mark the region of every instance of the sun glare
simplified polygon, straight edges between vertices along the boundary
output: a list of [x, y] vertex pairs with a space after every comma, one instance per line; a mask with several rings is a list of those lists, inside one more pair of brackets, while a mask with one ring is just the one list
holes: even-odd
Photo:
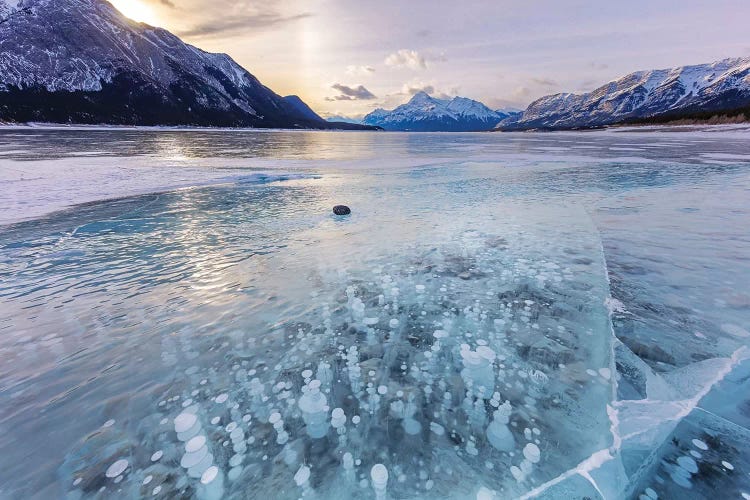
[[115, 7], [123, 14], [127, 17], [138, 22], [143, 22], [151, 25], [158, 26], [160, 21], [152, 8], [139, 0], [110, 0]]

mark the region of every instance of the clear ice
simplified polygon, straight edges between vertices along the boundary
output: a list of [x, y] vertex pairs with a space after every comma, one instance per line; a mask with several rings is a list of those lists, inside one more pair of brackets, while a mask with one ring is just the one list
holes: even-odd
[[[707, 194], [692, 192], [697, 179], [722, 193], [724, 203], [747, 215], [741, 198], [750, 184], [746, 164], [717, 170], [712, 163], [690, 164], [697, 151], [678, 149], [690, 158], [663, 159], [664, 146], [642, 151], [644, 158], [616, 159], [609, 148], [623, 138], [594, 132], [590, 135], [525, 135], [497, 143], [495, 138], [456, 136], [453, 150], [431, 135], [422, 135], [434, 149], [419, 143], [391, 144], [393, 169], [347, 171], [348, 160], [371, 166], [365, 141], [399, 141], [410, 135], [332, 135], [350, 143], [347, 158], [284, 182], [248, 181], [101, 202], [7, 228], [0, 238], [0, 322], [1, 428], [0, 497], [37, 496], [78, 498], [468, 498], [699, 498], [715, 490], [748, 493], [748, 401], [733, 395], [748, 393], [748, 290], [738, 276], [750, 276], [742, 255], [748, 221], [705, 202]], [[346, 219], [329, 215], [331, 206], [342, 199], [354, 209]], [[686, 208], [697, 207], [719, 229], [701, 234], [705, 220]], [[691, 249], [660, 247], [690, 234]], [[573, 154], [587, 138], [595, 152], [584, 158]], [[550, 146], [571, 151], [546, 164]], [[291, 145], [300, 145], [308, 135], [280, 134]], [[716, 233], [728, 244], [716, 257]], [[643, 144], [660, 140], [643, 133]]]

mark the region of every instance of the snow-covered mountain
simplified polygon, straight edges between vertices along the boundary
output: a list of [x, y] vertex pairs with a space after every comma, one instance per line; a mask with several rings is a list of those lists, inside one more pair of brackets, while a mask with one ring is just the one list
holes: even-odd
[[521, 114], [523, 111], [523, 109], [511, 106], [510, 106], [505, 107], [494, 110], [498, 113], [510, 115]]
[[21, 0], [0, 0], [0, 22], [7, 18], [10, 14], [18, 10], [18, 6]]
[[20, 122], [37, 121], [51, 122], [166, 125], [335, 128], [315, 114], [302, 110], [298, 102], [289, 102], [266, 87], [227, 55], [208, 53], [185, 43], [166, 30], [135, 22], [125, 17], [105, 0], [0, 0], [0, 121]]
[[480, 102], [462, 97], [455, 97], [451, 100], [434, 98], [423, 92], [419, 92], [412, 97], [410, 101], [392, 110], [377, 109], [364, 117], [363, 124], [380, 126], [386, 130], [403, 131], [474, 131], [491, 130], [499, 121], [510, 117], [505, 113], [500, 113], [489, 108]]
[[353, 117], [341, 115], [332, 115], [327, 117], [326, 116], [326, 121], [335, 123], [337, 122], [341, 123], [362, 124], [362, 117]]
[[734, 58], [706, 64], [667, 69], [635, 72], [605, 85], [589, 93], [581, 94], [564, 93], [543, 97], [530, 104], [520, 117], [506, 119], [499, 124], [500, 129], [563, 128], [592, 127], [627, 122], [703, 117], [716, 113], [732, 113], [745, 108], [750, 112], [750, 58]]

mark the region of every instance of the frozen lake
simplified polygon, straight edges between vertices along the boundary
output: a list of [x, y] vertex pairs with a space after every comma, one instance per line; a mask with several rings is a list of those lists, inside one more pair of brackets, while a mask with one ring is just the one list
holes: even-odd
[[[750, 498], [750, 133], [740, 128], [681, 131], [630, 130], [533, 134], [453, 134], [17, 129], [0, 130], [0, 498], [425, 498], [702, 498], [720, 491], [722, 498]], [[330, 208], [343, 202], [352, 208], [351, 216], [335, 217]]]

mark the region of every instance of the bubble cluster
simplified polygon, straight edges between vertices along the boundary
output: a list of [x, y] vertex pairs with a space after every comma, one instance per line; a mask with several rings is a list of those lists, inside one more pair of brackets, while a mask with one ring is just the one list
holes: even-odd
[[[138, 441], [152, 444], [143, 456], [132, 461], [139, 494], [170, 496], [187, 492], [203, 500], [235, 495], [251, 484], [256, 492], [277, 498], [324, 497], [341, 488], [363, 498], [472, 496], [487, 498], [517, 495], [549, 479], [556, 469], [550, 465], [550, 456], [563, 457], [574, 445], [575, 426], [608, 430], [605, 409], [610, 379], [606, 312], [600, 294], [606, 291], [606, 282], [587, 269], [575, 271], [571, 255], [559, 249], [558, 260], [509, 250], [509, 244], [475, 231], [462, 235], [459, 247], [413, 255], [408, 265], [380, 262], [357, 272], [340, 271], [335, 281], [312, 294], [313, 306], [298, 320], [276, 323], [262, 335], [233, 328], [225, 335], [199, 337], [187, 328], [166, 339], [164, 362], [180, 375], [154, 404], [152, 419], [161, 430]], [[118, 465], [107, 477], [120, 477], [130, 465], [127, 461]], [[212, 363], [199, 363], [199, 352], [216, 354]], [[578, 411], [580, 423], [566, 418], [571, 411]]]

